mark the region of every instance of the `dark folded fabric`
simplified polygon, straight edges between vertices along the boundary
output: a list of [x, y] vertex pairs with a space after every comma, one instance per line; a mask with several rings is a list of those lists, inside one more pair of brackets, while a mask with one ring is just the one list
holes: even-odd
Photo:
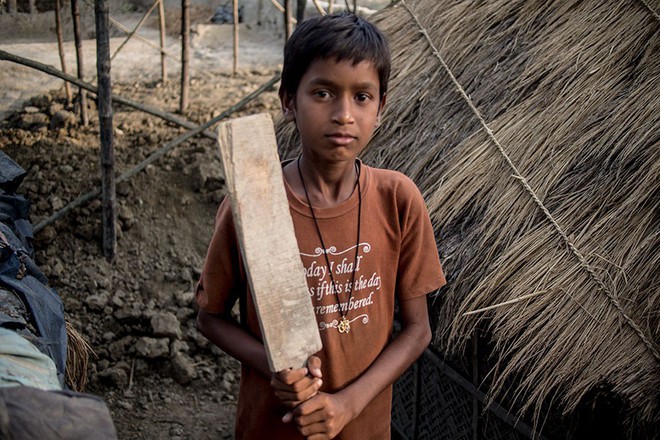
[[17, 386], [19, 387], [0, 388], [0, 439], [25, 440], [117, 440], [116, 431], [106, 404], [100, 399], [91, 395], [66, 391], [45, 391], [29, 387]]

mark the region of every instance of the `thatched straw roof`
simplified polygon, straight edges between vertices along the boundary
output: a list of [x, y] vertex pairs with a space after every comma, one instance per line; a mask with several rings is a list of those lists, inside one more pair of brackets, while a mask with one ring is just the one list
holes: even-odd
[[[627, 423], [660, 423], [660, 362], [658, 343], [660, 332], [660, 20], [647, 1], [510, 0], [472, 1], [404, 0], [372, 18], [389, 36], [395, 63], [384, 121], [364, 158], [367, 163], [400, 170], [414, 179], [425, 195], [437, 234], [442, 260], [450, 281], [437, 303], [436, 347], [448, 354], [459, 354], [479, 326], [493, 342], [492, 392], [495, 397], [514, 399], [522, 409], [539, 410], [545, 401], [569, 415], [586, 395], [603, 388], [625, 401]], [[289, 126], [279, 130], [283, 152], [289, 155], [296, 140]]]

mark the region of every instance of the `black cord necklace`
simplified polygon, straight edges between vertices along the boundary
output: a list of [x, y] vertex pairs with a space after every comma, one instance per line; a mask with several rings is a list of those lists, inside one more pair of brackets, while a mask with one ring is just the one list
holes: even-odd
[[360, 239], [361, 208], [362, 204], [362, 198], [360, 182], [360, 168], [357, 161], [355, 162], [356, 174], [357, 175], [356, 184], [358, 191], [358, 208], [357, 231], [357, 237], [355, 251], [355, 259], [352, 272], [350, 288], [345, 308], [342, 308], [336, 283], [333, 276], [326, 247], [319, 226], [305, 183], [300, 166], [300, 155], [297, 160], [297, 167], [299, 175], [316, 229], [323, 251], [328, 271], [341, 317], [337, 326], [339, 333], [348, 333], [350, 330], [350, 322], [347, 317], [350, 302], [355, 285], [355, 275], [358, 262]]

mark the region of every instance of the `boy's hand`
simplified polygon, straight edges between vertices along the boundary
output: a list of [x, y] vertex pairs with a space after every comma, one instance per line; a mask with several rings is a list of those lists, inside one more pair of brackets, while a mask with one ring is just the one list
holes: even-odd
[[320, 440], [331, 439], [338, 435], [343, 429], [354, 417], [353, 412], [348, 404], [340, 394], [330, 394], [321, 392], [312, 398], [302, 403], [296, 408], [292, 412], [299, 431], [308, 440]]
[[[293, 408], [317, 394], [322, 384], [321, 375], [321, 361], [317, 356], [312, 356], [308, 359], [306, 368], [296, 369], [288, 369], [277, 373], [273, 373], [271, 377], [271, 386], [276, 396], [286, 408]], [[289, 412], [286, 419], [290, 420]]]

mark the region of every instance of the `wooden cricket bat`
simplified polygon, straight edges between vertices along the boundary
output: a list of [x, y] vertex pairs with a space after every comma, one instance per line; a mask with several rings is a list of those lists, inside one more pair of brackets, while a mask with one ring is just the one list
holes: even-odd
[[309, 356], [320, 350], [322, 346], [318, 328], [295, 235], [283, 181], [283, 177], [272, 120], [269, 114], [264, 113], [223, 122], [218, 129], [218, 139], [236, 230], [262, 333], [271, 371], [277, 372], [289, 368], [302, 368]]

